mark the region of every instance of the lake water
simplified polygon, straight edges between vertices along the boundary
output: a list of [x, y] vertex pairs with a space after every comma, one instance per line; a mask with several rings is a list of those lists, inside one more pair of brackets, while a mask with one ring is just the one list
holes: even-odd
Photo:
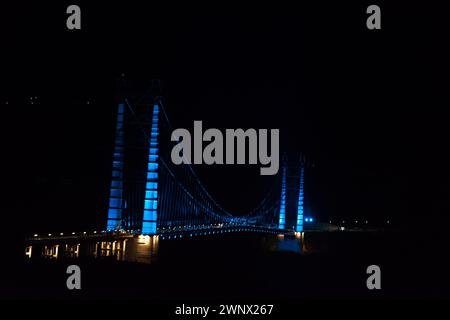
[[[105, 298], [154, 298], [163, 299], [218, 298], [254, 298], [269, 299], [290, 298], [370, 297], [381, 294], [366, 289], [367, 266], [374, 264], [379, 265], [382, 271], [382, 295], [386, 297], [418, 297], [445, 296], [449, 295], [448, 278], [442, 277], [449, 266], [441, 249], [428, 245], [431, 235], [410, 232], [306, 232], [295, 236], [271, 235], [260, 233], [235, 233], [177, 239], [138, 236], [108, 241], [100, 239], [77, 243], [72, 240], [66, 250], [66, 243], [59, 243], [57, 257], [37, 257], [42, 248], [32, 248], [32, 259], [26, 258], [19, 268], [22, 276], [13, 283], [10, 291], [19, 296], [31, 297], [37, 296], [62, 297], [68, 294], [65, 284], [67, 265], [78, 264], [83, 272], [83, 296]], [[50, 255], [55, 251], [48, 246], [47, 251]]]

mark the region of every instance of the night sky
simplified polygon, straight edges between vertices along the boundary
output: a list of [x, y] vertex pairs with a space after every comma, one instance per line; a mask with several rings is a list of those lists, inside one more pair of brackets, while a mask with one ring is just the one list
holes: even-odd
[[[443, 37], [444, 19], [429, 19], [431, 7], [382, 5], [382, 30], [370, 31], [365, 26], [367, 4], [303, 5], [287, 8], [216, 8], [206, 12], [198, 8], [162, 8], [139, 5], [111, 5], [98, 7], [82, 2], [82, 31], [68, 31], [65, 25], [67, 4], [48, 5], [38, 4], [1, 10], [2, 62], [0, 101], [2, 108], [2, 134], [6, 163], [3, 167], [5, 200], [0, 203], [8, 224], [21, 235], [37, 232], [93, 229], [105, 226], [117, 99], [116, 79], [124, 74], [137, 91], [149, 89], [152, 79], [161, 79], [165, 106], [174, 126], [191, 129], [194, 120], [202, 120], [204, 128], [280, 128], [282, 148], [295, 158], [302, 151], [314, 162], [306, 192], [308, 211], [320, 220], [357, 218], [383, 221], [388, 219], [401, 226], [448, 221], [450, 188], [448, 162], [448, 104], [444, 98], [449, 82], [443, 63], [447, 38]], [[228, 210], [241, 213], [249, 210], [259, 202], [273, 183], [273, 177], [260, 177], [259, 166], [199, 167], [199, 174], [212, 195]]]

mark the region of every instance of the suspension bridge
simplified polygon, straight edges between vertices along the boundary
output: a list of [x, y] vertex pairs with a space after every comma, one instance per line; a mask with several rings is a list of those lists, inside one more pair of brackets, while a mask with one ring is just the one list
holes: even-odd
[[[215, 201], [197, 175], [191, 164], [174, 165], [169, 156], [174, 144], [169, 137], [173, 129], [163, 104], [161, 96], [152, 96], [150, 103], [139, 105], [132, 104], [126, 97], [118, 104], [111, 184], [106, 229], [108, 231], [123, 231], [145, 235], [195, 232], [200, 230], [204, 233], [223, 229], [227, 232], [248, 230], [266, 232], [302, 232], [304, 228], [304, 196], [305, 160], [299, 160], [296, 166], [289, 166], [285, 156], [280, 171], [274, 178], [274, 182], [271, 189], [256, 208], [244, 215], [236, 216], [232, 214]], [[144, 146], [143, 148], [132, 148], [133, 145]]]
[[30, 240], [25, 253], [30, 259], [34, 246], [43, 257], [57, 258], [62, 251], [65, 257], [78, 257], [83, 249], [87, 255], [102, 256], [113, 256], [119, 259], [125, 256], [126, 242], [137, 242], [129, 248], [136, 248], [132, 260], [138, 261], [139, 252], [152, 252], [158, 245], [159, 240], [184, 238], [225, 234], [236, 232], [254, 232], [300, 236], [306, 226], [312, 222], [312, 217], [304, 217], [306, 162], [303, 157], [293, 164], [283, 157], [280, 170], [273, 177], [274, 181], [271, 188], [256, 207], [246, 214], [235, 216], [215, 201], [196, 173], [192, 164], [173, 164], [169, 155], [175, 143], [170, 138], [173, 128], [160, 95], [145, 96], [138, 99], [130, 99], [123, 97], [119, 100], [117, 108], [112, 164], [112, 170], [105, 227], [100, 231], [65, 234], [34, 235]]

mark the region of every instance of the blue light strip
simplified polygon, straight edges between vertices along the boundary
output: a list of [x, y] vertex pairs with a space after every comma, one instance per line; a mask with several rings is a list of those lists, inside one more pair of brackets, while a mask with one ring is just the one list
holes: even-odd
[[158, 146], [158, 134], [159, 136], [158, 122], [159, 106], [155, 103], [153, 107], [152, 123], [150, 140], [149, 156], [147, 170], [147, 180], [145, 194], [142, 229], [142, 234], [148, 235], [155, 234], [157, 226], [158, 192], [158, 155], [159, 151]]
[[116, 129], [116, 133], [113, 157], [112, 175], [112, 179], [110, 193], [107, 226], [108, 231], [116, 230], [121, 228], [123, 207], [123, 163], [124, 135], [123, 127], [124, 121], [124, 104], [119, 104]]
[[285, 228], [285, 223], [286, 203], [286, 175], [287, 167], [283, 165], [282, 177], [281, 196], [280, 206], [279, 219], [279, 226], [280, 230]]
[[298, 203], [297, 210], [297, 214], [296, 231], [299, 232], [303, 231], [303, 224], [304, 204], [304, 166], [305, 165], [301, 164], [300, 172], [299, 193]]

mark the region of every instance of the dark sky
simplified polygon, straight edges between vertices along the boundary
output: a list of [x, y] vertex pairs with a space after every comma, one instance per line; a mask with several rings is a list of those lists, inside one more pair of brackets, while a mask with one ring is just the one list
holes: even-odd
[[[2, 201], [2, 209], [12, 213], [12, 223], [23, 222], [23, 232], [101, 227], [105, 222], [117, 94], [116, 80], [123, 72], [137, 90], [146, 91], [154, 78], [161, 79], [164, 93], [164, 104], [175, 126], [191, 128], [193, 120], [203, 120], [205, 128], [280, 128], [283, 148], [294, 157], [305, 152], [314, 164], [306, 192], [310, 212], [322, 219], [349, 218], [390, 219], [401, 225], [425, 220], [446, 219], [450, 189], [447, 149], [448, 120], [444, 96], [448, 81], [442, 61], [446, 57], [443, 19], [431, 19], [428, 10], [436, 14], [437, 8], [387, 4], [382, 6], [382, 30], [369, 31], [365, 26], [367, 4], [301, 5], [289, 8], [223, 8], [206, 10], [202, 8], [171, 9], [140, 5], [106, 5], [99, 7], [82, 2], [82, 31], [68, 31], [65, 26], [67, 4], [51, 5], [37, 4], [2, 10], [2, 89], [0, 95], [4, 117], [2, 135], [6, 140], [5, 192], [8, 201]], [[239, 212], [247, 211], [257, 204], [273, 182], [273, 177], [260, 177], [258, 167], [216, 167], [199, 168], [200, 175], [213, 196], [229, 210]], [[29, 97], [38, 97], [32, 105]]]

